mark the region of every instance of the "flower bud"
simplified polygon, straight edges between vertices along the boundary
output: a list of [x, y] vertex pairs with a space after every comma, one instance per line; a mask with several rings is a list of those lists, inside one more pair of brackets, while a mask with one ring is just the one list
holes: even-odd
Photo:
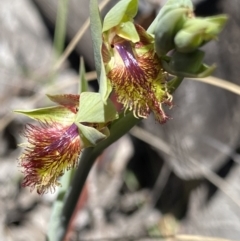
[[174, 38], [176, 34], [182, 27], [187, 18], [188, 10], [187, 8], [177, 8], [170, 11], [169, 11], [164, 15], [159, 20], [155, 29], [155, 48], [158, 55], [159, 56], [160, 56], [164, 55], [175, 47], [174, 44]]
[[216, 39], [218, 34], [221, 32], [228, 18], [224, 15], [220, 15], [218, 16], [206, 18], [198, 18], [188, 19], [185, 23], [183, 27], [176, 35], [174, 39], [175, 46], [178, 51], [183, 53], [187, 53], [195, 51], [195, 50], [211, 40]]

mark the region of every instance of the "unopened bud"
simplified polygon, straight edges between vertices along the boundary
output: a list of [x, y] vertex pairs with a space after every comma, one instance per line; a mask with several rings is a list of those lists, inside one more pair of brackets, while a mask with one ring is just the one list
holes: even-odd
[[174, 39], [175, 46], [178, 51], [184, 53], [189, 53], [195, 51], [195, 50], [211, 40], [216, 39], [217, 39], [217, 35], [221, 32], [227, 20], [227, 16], [223, 15], [218, 16], [206, 18], [197, 18], [189, 19], [185, 22], [183, 27], [176, 35]]

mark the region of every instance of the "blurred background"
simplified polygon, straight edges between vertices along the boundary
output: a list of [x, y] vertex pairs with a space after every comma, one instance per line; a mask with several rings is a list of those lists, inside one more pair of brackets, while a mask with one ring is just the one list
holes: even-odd
[[[223, 89], [191, 80], [185, 80], [174, 95], [174, 108], [168, 112], [172, 119], [166, 125], [159, 125], [152, 116], [111, 146], [100, 156], [90, 174], [76, 212], [68, 236], [69, 240], [160, 240], [161, 235], [163, 240], [214, 240], [203, 237], [214, 237], [218, 239], [240, 240], [240, 105], [240, 97]], [[52, 206], [57, 193], [40, 196], [26, 188], [21, 188], [22, 174], [16, 161], [22, 150], [17, 145], [23, 141], [21, 134], [24, 127], [30, 120], [13, 113], [13, 109], [31, 109], [51, 105], [44, 94], [67, 93], [76, 93], [77, 87], [80, 55], [84, 57], [91, 88], [97, 90], [90, 33], [87, 31], [60, 69], [53, 75], [52, 70], [62, 46], [56, 49], [57, 41], [54, 37], [58, 4], [58, 0], [0, 0], [0, 144], [0, 241], [44, 241], [47, 230]], [[194, 0], [196, 15], [205, 16], [225, 13], [229, 15], [229, 22], [217, 41], [211, 42], [205, 48], [207, 64], [217, 63], [217, 67], [214, 76], [240, 85], [240, 0]], [[67, 5], [66, 37], [63, 48], [67, 46], [89, 16], [89, 0], [64, 0]], [[140, 0], [136, 21], [146, 28], [150, 24], [165, 1], [161, 0]], [[103, 9], [103, 15], [117, 1], [113, 0]], [[175, 237], [176, 234], [185, 234], [185, 237]]]

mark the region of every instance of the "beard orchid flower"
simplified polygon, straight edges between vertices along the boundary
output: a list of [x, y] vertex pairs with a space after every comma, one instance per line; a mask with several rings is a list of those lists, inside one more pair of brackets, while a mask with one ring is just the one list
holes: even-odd
[[[113, 109], [109, 116], [105, 120], [98, 117], [91, 117], [91, 112], [87, 115], [86, 107], [88, 100], [92, 101], [92, 105], [96, 106], [96, 102], [99, 102], [98, 93], [83, 93], [80, 95], [61, 95], [47, 96], [53, 101], [60, 105], [58, 106], [44, 108], [28, 111], [16, 111], [38, 121], [37, 125], [28, 123], [23, 134], [26, 139], [26, 143], [20, 144], [25, 148], [19, 159], [19, 165], [23, 171], [24, 177], [22, 185], [28, 187], [32, 190], [35, 188], [39, 194], [43, 194], [49, 191], [54, 191], [55, 187], [60, 185], [59, 181], [59, 177], [63, 175], [65, 171], [77, 167], [79, 156], [82, 150], [87, 147], [96, 145], [96, 143], [103, 139], [108, 135], [107, 128], [108, 123], [117, 116]], [[81, 99], [82, 104], [78, 103]], [[91, 107], [91, 103], [87, 106]], [[97, 122], [89, 122], [93, 120]], [[93, 100], [95, 98], [95, 104]]]
[[[103, 24], [103, 37], [101, 53], [107, 80], [117, 95], [117, 101], [122, 104], [125, 110], [133, 111], [134, 116], [137, 118], [147, 118], [152, 111], [156, 119], [161, 123], [165, 123], [169, 118], [165, 113], [163, 109], [163, 104], [172, 107], [172, 97], [168, 90], [166, 83], [167, 76], [162, 67], [161, 62], [154, 49], [154, 37], [146, 32], [141, 26], [134, 24], [132, 19], [135, 15], [137, 11], [137, 1], [121, 1], [112, 8], [105, 18]], [[117, 12], [120, 4], [124, 5], [122, 13]]]

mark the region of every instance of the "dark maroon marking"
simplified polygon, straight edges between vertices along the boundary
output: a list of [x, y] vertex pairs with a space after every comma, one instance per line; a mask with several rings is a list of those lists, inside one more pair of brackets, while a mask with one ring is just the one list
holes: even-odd
[[115, 44], [115, 46], [124, 63], [125, 66], [135, 80], [145, 80], [145, 76], [144, 71], [140, 68], [132, 50], [132, 47], [130, 43], [131, 42], [125, 41], [118, 44]]
[[44, 148], [44, 152], [48, 152], [47, 153], [58, 150], [59, 151], [61, 152], [64, 148], [65, 146], [69, 144], [69, 142], [79, 135], [78, 130], [78, 129], [77, 125], [73, 123], [63, 134], [59, 139], [55, 141], [50, 145]]

